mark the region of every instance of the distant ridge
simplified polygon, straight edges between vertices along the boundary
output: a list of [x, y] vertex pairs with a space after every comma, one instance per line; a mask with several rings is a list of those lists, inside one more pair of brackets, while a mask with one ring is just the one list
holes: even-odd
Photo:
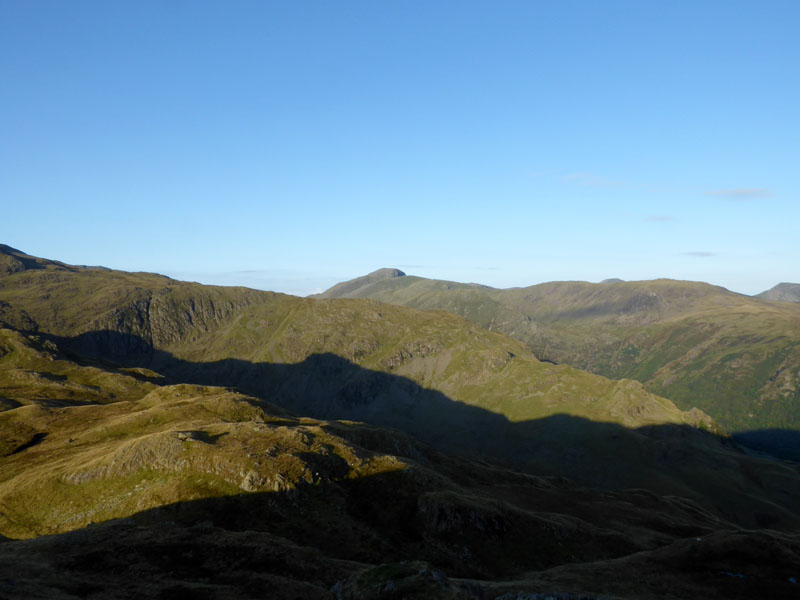
[[607, 278], [609, 279], [605, 279], [600, 282], [601, 284], [620, 283], [624, 283], [624, 280], [619, 278]]
[[800, 302], [800, 284], [787, 282], [782, 282], [770, 289], [756, 295], [755, 297], [771, 300], [790, 302]]
[[80, 269], [86, 269], [106, 271], [112, 270], [102, 266], [71, 265], [58, 261], [41, 258], [29, 255], [22, 251], [5, 244], [0, 244], [0, 275], [6, 275], [22, 271], [37, 269], [41, 269], [76, 272]]
[[382, 281], [407, 276], [404, 272], [395, 268], [381, 268], [366, 275], [344, 282], [339, 283], [322, 293], [311, 296], [315, 298], [336, 298], [356, 294], [360, 288]]
[[[729, 451], [725, 437], [704, 437], [722, 429], [700, 410], [681, 411], [666, 398], [655, 396], [634, 381], [614, 381], [572, 368], [541, 362], [520, 342], [443, 311], [422, 311], [363, 299], [317, 300], [234, 287], [205, 286], [142, 273], [108, 272], [78, 268], [73, 271], [28, 270], [0, 277], [0, 407], [74, 398], [83, 403], [100, 374], [63, 364], [48, 378], [46, 368], [55, 369], [48, 357], [60, 349], [91, 364], [99, 360], [155, 383], [163, 381], [234, 388], [302, 416], [360, 421], [402, 430], [442, 449], [578, 479], [606, 487], [643, 488], [651, 484], [663, 440], [650, 437], [650, 427], [660, 427], [670, 437], [689, 428], [703, 447], [709, 439], [726, 455]], [[697, 488], [684, 475], [687, 462], [682, 460], [675, 476], [659, 476], [654, 484], [659, 492], [687, 494], [703, 499], [713, 496], [728, 499], [732, 489], [715, 492]], [[0, 417], [0, 455], [5, 432], [15, 434], [6, 444], [12, 453], [42, 429], [32, 426], [19, 434], [3, 425]], [[382, 285], [416, 280], [389, 268], [378, 275], [393, 277], [376, 283]], [[0, 534], [4, 534], [6, 508], [2, 486], [6, 472], [0, 463]], [[113, 398], [128, 397], [135, 380], [114, 384]], [[558, 449], [567, 435], [576, 449], [564, 454]], [[483, 294], [487, 291], [464, 284], [463, 291]], [[7, 368], [28, 359], [23, 370]], [[638, 457], [631, 465], [620, 453]], [[8, 355], [11, 347], [20, 348], [16, 358]], [[602, 463], [588, 466], [602, 455]], [[37, 334], [26, 343], [28, 332]]]
[[[523, 342], [540, 360], [569, 365], [614, 379], [630, 378], [643, 383], [650, 392], [669, 398], [685, 409], [697, 405], [733, 433], [778, 428], [800, 432], [800, 317], [800, 302], [771, 303], [705, 283], [662, 279], [648, 281], [552, 282], [521, 288], [495, 289], [410, 275], [363, 285], [347, 297], [365, 298], [425, 310], [447, 310], [492, 331], [500, 331]], [[800, 459], [800, 445], [789, 449], [780, 444], [776, 436], [760, 436], [759, 448]], [[324, 293], [325, 298], [337, 296], [336, 286]]]
[[4, 244], [0, 244], [0, 275], [4, 275], [34, 269], [74, 270], [70, 266], [60, 262], [36, 257], [27, 254], [15, 248]]

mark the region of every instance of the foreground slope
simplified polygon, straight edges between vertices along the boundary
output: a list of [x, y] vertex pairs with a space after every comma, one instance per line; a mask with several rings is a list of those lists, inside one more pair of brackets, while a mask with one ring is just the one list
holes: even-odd
[[[524, 342], [540, 359], [567, 364], [615, 379], [630, 378], [644, 383], [649, 390], [672, 400], [683, 408], [698, 406], [731, 431], [741, 432], [767, 428], [800, 429], [800, 305], [770, 302], [745, 296], [703, 283], [663, 280], [593, 284], [584, 282], [555, 282], [505, 290], [406, 276], [380, 279], [345, 295], [424, 309], [442, 309], [459, 314], [488, 329], [501, 331]], [[322, 296], [341, 296], [334, 287]]]
[[[217, 386], [164, 385], [149, 371], [75, 363], [36, 335], [6, 329], [1, 332], [5, 352], [0, 361], [0, 394], [15, 406], [0, 413], [0, 535], [20, 540], [0, 540], [0, 598], [253, 598], [367, 598], [390, 597], [419, 598], [518, 598], [541, 594], [559, 598], [794, 597], [800, 538], [794, 531], [742, 530], [733, 522], [691, 500], [638, 490], [602, 491], [580, 487], [564, 479], [531, 475], [440, 453], [402, 433], [361, 423], [300, 418], [260, 399]], [[741, 457], [770, 486], [770, 470], [791, 478], [792, 470], [768, 460]], [[19, 374], [37, 372], [27, 387], [19, 386]], [[697, 452], [689, 443], [672, 449]], [[78, 396], [82, 384], [92, 399]]]
[[147, 597], [252, 598], [379, 598], [393, 588], [405, 598], [496, 598], [538, 593], [587, 598], [761, 597], [790, 598], [796, 590], [792, 582], [800, 556], [800, 537], [790, 532], [740, 530], [689, 501], [639, 491], [601, 492], [580, 488], [560, 479], [536, 477], [441, 455], [400, 434], [360, 424], [297, 419], [255, 400], [220, 389], [186, 386], [163, 387], [140, 400], [93, 407], [42, 409], [24, 417], [35, 427], [47, 420], [47, 439], [2, 459], [1, 503], [6, 535], [56, 534], [0, 544], [0, 596], [14, 598]]

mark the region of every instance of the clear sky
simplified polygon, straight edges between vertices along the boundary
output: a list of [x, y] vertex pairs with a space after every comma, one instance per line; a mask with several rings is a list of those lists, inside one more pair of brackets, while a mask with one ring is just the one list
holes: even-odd
[[73, 263], [152, 271], [206, 283], [238, 284], [304, 295], [381, 267], [398, 267], [411, 274], [506, 287], [556, 280], [647, 279], [661, 277], [709, 281], [743, 293], [757, 293], [781, 281], [800, 282], [800, 1], [784, 1], [399, 1], [88, 1], [1, 0], [0, 5], [0, 241], [32, 254]]

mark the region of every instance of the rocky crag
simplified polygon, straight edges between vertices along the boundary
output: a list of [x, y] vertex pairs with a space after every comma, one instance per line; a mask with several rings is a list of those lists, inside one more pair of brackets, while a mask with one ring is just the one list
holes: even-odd
[[700, 410], [684, 411], [633, 381], [617, 381], [537, 360], [525, 344], [445, 312], [427, 312], [365, 300], [313, 300], [238, 288], [220, 288], [179, 282], [158, 275], [71, 266], [3, 248], [0, 257], [0, 520], [0, 598], [152, 597], [402, 598], [555, 598], [792, 597], [797, 576], [800, 475], [796, 465], [744, 452]]

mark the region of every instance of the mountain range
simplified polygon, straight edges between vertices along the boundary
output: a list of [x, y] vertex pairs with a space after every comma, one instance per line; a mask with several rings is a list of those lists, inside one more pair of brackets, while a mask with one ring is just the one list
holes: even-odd
[[566, 364], [614, 379], [628, 378], [641, 382], [647, 390], [674, 401], [681, 409], [700, 408], [744, 442], [783, 456], [799, 458], [796, 436], [764, 430], [800, 430], [800, 304], [744, 296], [707, 283], [667, 280], [627, 282], [612, 280], [598, 284], [583, 282], [551, 282], [523, 288], [502, 289], [401, 275], [385, 268], [373, 274], [338, 285], [316, 297], [323, 298], [365, 298], [427, 310], [444, 310], [464, 317], [489, 330], [500, 331], [523, 342], [540, 360]]
[[[472, 297], [474, 311], [398, 305], [370, 298], [300, 298], [274, 293], [180, 282], [160, 275], [69, 265], [0, 246], [0, 536], [0, 597], [51, 598], [115, 597], [274, 598], [555, 598], [794, 597], [800, 572], [800, 471], [797, 464], [748, 449], [727, 433], [724, 417], [657, 395], [652, 384], [586, 372], [500, 330], [512, 312], [492, 288], [411, 278], [391, 269], [334, 288], [329, 295], [370, 295], [363, 291], [408, 281], [442, 291]], [[641, 282], [632, 293], [627, 283], [604, 283], [619, 299], [592, 317], [572, 316], [575, 332], [557, 316], [541, 325], [568, 353], [580, 333], [610, 326], [664, 327], [683, 318], [686, 303], [710, 322], [735, 326], [717, 305], [755, 307], [721, 301], [729, 291], [685, 286], [683, 297], [665, 282]], [[586, 308], [587, 291], [553, 284], [555, 313]], [[767, 308], [747, 325], [780, 328], [792, 316], [778, 303], [752, 299]], [[792, 373], [791, 352], [787, 349], [782, 364]], [[492, 319], [488, 306], [506, 314]]]

